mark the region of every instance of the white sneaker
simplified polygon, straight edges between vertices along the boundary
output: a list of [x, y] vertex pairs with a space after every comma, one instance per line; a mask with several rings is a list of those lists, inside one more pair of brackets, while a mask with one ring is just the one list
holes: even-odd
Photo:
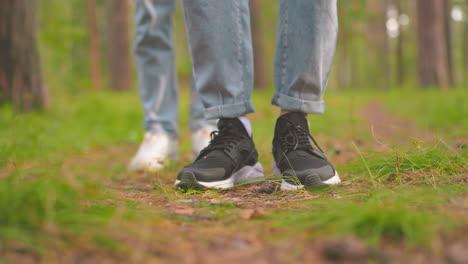
[[217, 130], [217, 127], [207, 125], [192, 134], [192, 153], [194, 158], [196, 158], [199, 154], [209, 143], [211, 139], [210, 135], [212, 131]]
[[177, 139], [169, 137], [168, 135], [161, 133], [153, 134], [148, 132], [144, 134], [144, 139], [137, 152], [129, 164], [128, 169], [131, 172], [140, 172], [144, 171], [151, 172], [155, 172], [164, 168], [167, 164], [169, 160], [178, 160], [177, 149], [178, 145]]

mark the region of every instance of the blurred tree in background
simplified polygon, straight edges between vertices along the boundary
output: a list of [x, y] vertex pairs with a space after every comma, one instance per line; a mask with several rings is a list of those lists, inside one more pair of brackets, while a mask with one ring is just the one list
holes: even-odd
[[370, 64], [374, 65], [374, 67], [369, 67], [368, 72], [368, 78], [366, 78], [366, 82], [373, 87], [378, 87], [387, 88], [390, 82], [389, 55], [389, 43], [386, 30], [386, 21], [387, 23], [386, 14], [389, 6], [388, 4], [388, 0], [368, 0], [366, 3], [366, 7], [368, 11], [367, 18], [367, 42], [369, 46], [367, 60], [368, 58]]
[[107, 18], [106, 16], [107, 26], [107, 41], [106, 45], [107, 51], [107, 59], [109, 71], [111, 89], [119, 91], [120, 90], [126, 90], [130, 89], [132, 85], [131, 70], [132, 61], [131, 56], [130, 32], [129, 28], [130, 14], [130, 0], [106, 0]]
[[89, 47], [89, 64], [91, 84], [92, 89], [95, 91], [101, 90], [102, 83], [101, 76], [101, 63], [100, 40], [98, 24], [96, 10], [96, 0], [86, 0], [87, 10], [88, 27]]
[[45, 87], [43, 83], [36, 38], [35, 11], [35, 1], [27, 0], [0, 0], [0, 99], [0, 103], [3, 101], [10, 102], [19, 110], [27, 111], [32, 109], [43, 108], [47, 103], [47, 95]]
[[[464, 1], [463, 9], [462, 13], [458, 13], [461, 14], [462, 21], [464, 21], [464, 25], [462, 27], [462, 32], [463, 38], [462, 36], [461, 46], [464, 47], [463, 50], [463, 56], [462, 54], [463, 59], [462, 68], [464, 69], [462, 72], [462, 76], [464, 76], [463, 80], [465, 81], [465, 84], [468, 84], [468, 51], [466, 47], [468, 47], [468, 3]], [[460, 32], [461, 30], [457, 31]]]
[[268, 82], [267, 78], [268, 72], [265, 66], [264, 49], [264, 40], [261, 17], [262, 13], [262, 8], [265, 3], [261, 0], [250, 0], [251, 27], [252, 35], [252, 43], [254, 55], [254, 75], [255, 77], [254, 82], [254, 86], [261, 89], [268, 87]]
[[438, 0], [418, 0], [417, 5], [418, 31], [418, 53], [419, 83], [421, 87], [434, 86], [439, 86], [443, 88], [447, 88], [451, 86], [453, 81], [452, 72], [451, 44], [450, 13], [449, 0], [442, 1]]
[[[403, 88], [436, 87], [445, 88], [468, 86], [468, 0], [340, 0], [338, 4], [340, 28], [336, 55], [329, 86], [331, 90], [367, 89], [386, 90]], [[135, 86], [132, 52], [133, 28], [133, 0], [67, 0], [39, 0], [35, 9], [32, 5], [22, 11], [2, 8], [1, 32], [5, 32], [5, 19], [15, 12], [26, 12], [20, 20], [18, 16], [13, 24], [27, 24], [34, 29], [34, 12], [36, 8], [39, 17], [37, 24], [43, 70], [46, 82], [53, 92], [72, 94], [101, 89], [125, 90]], [[255, 85], [259, 88], [272, 86], [278, 3], [274, 1], [251, 0], [251, 15], [256, 80]], [[182, 13], [178, 7], [175, 20], [176, 56], [180, 80], [185, 83], [189, 82], [191, 74], [189, 56]], [[5, 52], [13, 54], [18, 51], [8, 51], [2, 39], [2, 65], [5, 65]], [[11, 74], [10, 67], [4, 66], [0, 74]], [[2, 4], [9, 2], [18, 4], [24, 1], [0, 0]], [[6, 88], [2, 88], [3, 100], [8, 99]], [[24, 91], [36, 89], [31, 86]], [[19, 49], [29, 45], [18, 45]], [[34, 33], [29, 37], [34, 40]]]

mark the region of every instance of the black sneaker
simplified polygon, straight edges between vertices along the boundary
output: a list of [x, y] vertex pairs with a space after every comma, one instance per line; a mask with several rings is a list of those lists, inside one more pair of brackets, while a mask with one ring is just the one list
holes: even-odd
[[[327, 159], [316, 142], [310, 134], [309, 129], [308, 122], [304, 114], [299, 112], [292, 112], [283, 115], [278, 118], [276, 124], [273, 142], [273, 154], [275, 161], [273, 168], [273, 173], [282, 176], [282, 189], [301, 189], [305, 187], [323, 186], [339, 184], [341, 181], [337, 172]], [[312, 146], [311, 141], [315, 144], [316, 148]]]
[[175, 185], [180, 188], [185, 189], [215, 188], [218, 189], [230, 188], [239, 183], [252, 180], [263, 177], [263, 169], [261, 165], [258, 161], [258, 153], [252, 140], [241, 121], [237, 118], [221, 118], [218, 123], [218, 127], [219, 131], [212, 132], [210, 144], [201, 151], [199, 155], [193, 163], [183, 168], [179, 173]]

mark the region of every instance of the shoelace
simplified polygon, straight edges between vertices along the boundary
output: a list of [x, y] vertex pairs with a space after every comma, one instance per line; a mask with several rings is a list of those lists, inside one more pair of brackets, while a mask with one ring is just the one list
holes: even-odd
[[201, 157], [206, 155], [210, 152], [214, 150], [230, 150], [235, 147], [235, 146], [244, 136], [244, 135], [233, 133], [231, 126], [227, 125], [227, 126], [217, 131], [210, 132], [211, 139], [209, 144], [206, 148], [201, 151], [200, 156]]
[[285, 119], [290, 125], [290, 132], [285, 136], [281, 139], [281, 143], [283, 150], [287, 153], [299, 149], [304, 149], [306, 150], [312, 148], [314, 147], [310, 144], [310, 139], [320, 152], [324, 155], [324, 152], [313, 137], [309, 133], [307, 130], [298, 125], [296, 125], [292, 122], [286, 119]]

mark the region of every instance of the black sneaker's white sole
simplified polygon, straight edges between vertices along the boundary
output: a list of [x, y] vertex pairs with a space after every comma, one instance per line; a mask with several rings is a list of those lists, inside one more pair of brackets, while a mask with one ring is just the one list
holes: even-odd
[[230, 188], [236, 185], [244, 182], [248, 182], [254, 180], [264, 177], [263, 168], [261, 164], [258, 162], [253, 166], [245, 166], [236, 172], [231, 175], [228, 179], [220, 181], [212, 182], [207, 182], [197, 181], [195, 176], [189, 172], [184, 173], [181, 177], [181, 179], [177, 179], [175, 183], [176, 186], [184, 189], [193, 188], [223, 189]]
[[[341, 180], [337, 171], [335, 169], [335, 174], [329, 179], [325, 181], [322, 181], [318, 175], [311, 175], [306, 177], [306, 181], [309, 182], [305, 185], [298, 185], [287, 182], [285, 179], [282, 179], [281, 186], [281, 190], [298, 190], [302, 189], [307, 186], [326, 186], [337, 185], [341, 183]], [[276, 163], [273, 163], [272, 169], [273, 175], [278, 176], [282, 175], [280, 171], [276, 165]]]

